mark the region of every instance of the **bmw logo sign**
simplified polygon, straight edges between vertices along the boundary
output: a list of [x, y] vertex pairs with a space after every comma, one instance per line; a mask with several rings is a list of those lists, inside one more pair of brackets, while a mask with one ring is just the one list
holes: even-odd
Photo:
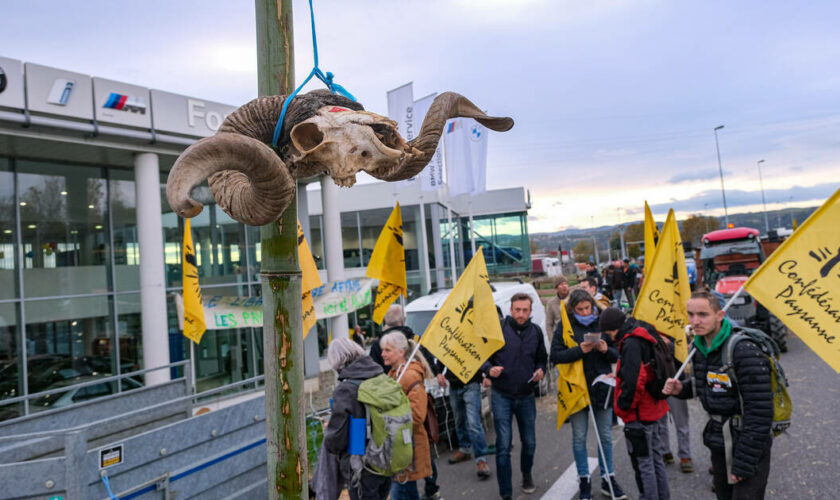
[[470, 139], [474, 142], [478, 142], [481, 140], [481, 136], [483, 132], [483, 127], [478, 124], [473, 124], [470, 131]]

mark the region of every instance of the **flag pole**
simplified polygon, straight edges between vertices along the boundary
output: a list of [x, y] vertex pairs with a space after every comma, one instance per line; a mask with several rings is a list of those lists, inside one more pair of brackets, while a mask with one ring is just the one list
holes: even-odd
[[397, 378], [397, 382], [399, 382], [404, 374], [407, 370], [408, 366], [413, 359], [419, 349], [420, 345], [419, 341], [415, 343], [415, 346], [409, 357], [405, 363], [403, 369], [399, 373]]
[[[676, 373], [673, 378], [675, 379], [679, 379], [685, 369], [695, 353], [697, 349], [696, 347], [692, 347], [685, 360]], [[740, 287], [733, 296], [729, 298], [729, 299], [723, 307], [722, 312], [726, 313], [726, 312], [738, 297], [743, 293], [745, 289], [744, 285], [741, 285]]]
[[[604, 450], [603, 449], [600, 436], [592, 407], [592, 404], [588, 405], [589, 413], [593, 426], [594, 430], [596, 434], [596, 440], [598, 444], [598, 447], [604, 467], [606, 470], [607, 478], [607, 482], [609, 487], [611, 499], [615, 500], [615, 496], [612, 483], [612, 480], [609, 473], [609, 465], [607, 462]], [[602, 473], [604, 472], [602, 469]], [[591, 477], [591, 470], [590, 475]]]
[[[265, 412], [268, 491], [269, 500], [306, 498], [308, 494], [308, 473], [304, 394], [302, 311], [301, 286], [302, 277], [297, 254], [297, 195], [295, 195], [279, 221], [261, 226], [262, 264], [260, 275], [265, 322], [263, 328], [265, 360]], [[292, 0], [255, 0], [258, 89], [259, 96], [288, 95], [294, 90], [294, 48]]]

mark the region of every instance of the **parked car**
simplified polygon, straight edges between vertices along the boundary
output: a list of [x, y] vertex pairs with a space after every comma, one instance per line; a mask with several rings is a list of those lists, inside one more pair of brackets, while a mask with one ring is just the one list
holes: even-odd
[[[535, 288], [530, 283], [508, 282], [492, 282], [494, 302], [500, 309], [503, 315], [508, 315], [510, 311], [510, 298], [517, 293], [527, 293], [532, 299], [532, 313], [531, 320], [543, 330], [546, 347], [548, 350], [550, 341], [545, 330], [545, 309]], [[406, 307], [406, 323], [417, 335], [422, 335], [425, 331], [435, 314], [443, 304], [452, 289], [442, 289], [410, 302]]]
[[[106, 376], [84, 376], [68, 380], [64, 380], [51, 386], [46, 390], [56, 389], [56, 392], [52, 392], [32, 401], [30, 407], [32, 412], [36, 412], [65, 407], [74, 404], [118, 393], [117, 381], [113, 380], [83, 387], [73, 387], [80, 384], [96, 380]], [[123, 392], [143, 387], [143, 384], [131, 378], [125, 378], [121, 380]], [[61, 391], [62, 387], [68, 389]]]

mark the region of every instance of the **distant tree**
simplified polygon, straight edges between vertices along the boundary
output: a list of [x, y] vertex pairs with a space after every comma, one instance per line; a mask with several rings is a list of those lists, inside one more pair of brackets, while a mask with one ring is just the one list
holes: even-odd
[[615, 232], [610, 235], [610, 249], [620, 252], [621, 246], [621, 240], [619, 232]]
[[590, 256], [594, 256], [592, 242], [588, 240], [579, 240], [573, 248], [574, 255], [577, 262], [589, 262]]
[[643, 221], [638, 223], [628, 225], [625, 229], [625, 242], [636, 242], [643, 241], [644, 237], [644, 225]]
[[696, 214], [692, 214], [682, 222], [682, 229], [681, 234], [684, 242], [691, 242], [694, 247], [700, 247], [702, 236], [711, 231], [718, 229], [719, 225], [717, 218], [709, 216], [704, 216]]
[[539, 252], [539, 247], [537, 243], [532, 239], [529, 240], [530, 244], [530, 251], [532, 255]]
[[642, 245], [636, 244], [631, 244], [633, 245], [628, 245], [627, 252], [629, 257], [632, 258], [637, 258], [641, 256], [642, 255], [641, 246]]

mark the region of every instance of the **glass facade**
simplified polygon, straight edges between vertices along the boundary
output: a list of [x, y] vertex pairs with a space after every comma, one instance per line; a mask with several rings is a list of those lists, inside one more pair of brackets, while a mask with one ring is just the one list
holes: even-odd
[[[134, 170], [128, 169], [0, 157], [0, 401], [119, 373], [144, 369], [140, 287], [140, 257], [138, 243]], [[259, 229], [242, 226], [211, 203], [191, 222], [201, 285], [205, 295], [259, 295]], [[204, 390], [262, 374], [262, 332], [258, 327], [226, 330], [208, 330], [195, 352], [198, 390]], [[161, 178], [162, 218], [167, 296], [167, 317], [170, 361], [175, 362], [190, 357], [190, 348], [178, 325], [174, 295], [181, 292], [181, 250], [183, 223], [165, 203], [165, 174]], [[0, 420], [25, 413], [23, 404], [0, 405]], [[58, 397], [48, 397], [30, 401], [28, 412], [50, 409]], [[133, 380], [113, 386], [117, 391], [137, 386]], [[83, 397], [82, 390], [72, 400]]]
[[[143, 256], [138, 252], [137, 203], [133, 169], [0, 157], [0, 420], [26, 412], [23, 404], [2, 405], [3, 400], [100, 377], [143, 369], [143, 329], [141, 313], [140, 268]], [[211, 201], [191, 223], [200, 283], [204, 296], [258, 296], [260, 292], [260, 229], [237, 224]], [[452, 235], [443, 208], [435, 206], [442, 219], [434, 217], [431, 203], [425, 209], [429, 254], [422, 256], [420, 208], [416, 205], [402, 207], [409, 301], [425, 290], [423, 264], [428, 259], [433, 287], [449, 286], [449, 239], [454, 239], [456, 266], [460, 272], [471, 256], [468, 219], [454, 213]], [[262, 328], [207, 330], [200, 345], [194, 347], [196, 382], [201, 391], [263, 374]], [[490, 274], [527, 272], [531, 267], [525, 212], [475, 217], [476, 245], [483, 245]], [[165, 174], [160, 178], [164, 268], [167, 297], [167, 335], [170, 362], [190, 358], [190, 344], [179, 329], [174, 296], [181, 292], [183, 222], [165, 202]], [[358, 276], [368, 264], [380, 232], [391, 212], [391, 207], [341, 213], [344, 266]], [[319, 270], [324, 268], [323, 216], [310, 216], [310, 246]], [[360, 325], [369, 336], [379, 328], [371, 321], [372, 307], [350, 314], [349, 326]], [[318, 320], [318, 354], [324, 357], [331, 334], [328, 321]], [[28, 412], [50, 409], [51, 399], [31, 401]], [[441, 262], [436, 263], [433, 245], [437, 230], [442, 244]], [[116, 390], [130, 389], [124, 381]]]

